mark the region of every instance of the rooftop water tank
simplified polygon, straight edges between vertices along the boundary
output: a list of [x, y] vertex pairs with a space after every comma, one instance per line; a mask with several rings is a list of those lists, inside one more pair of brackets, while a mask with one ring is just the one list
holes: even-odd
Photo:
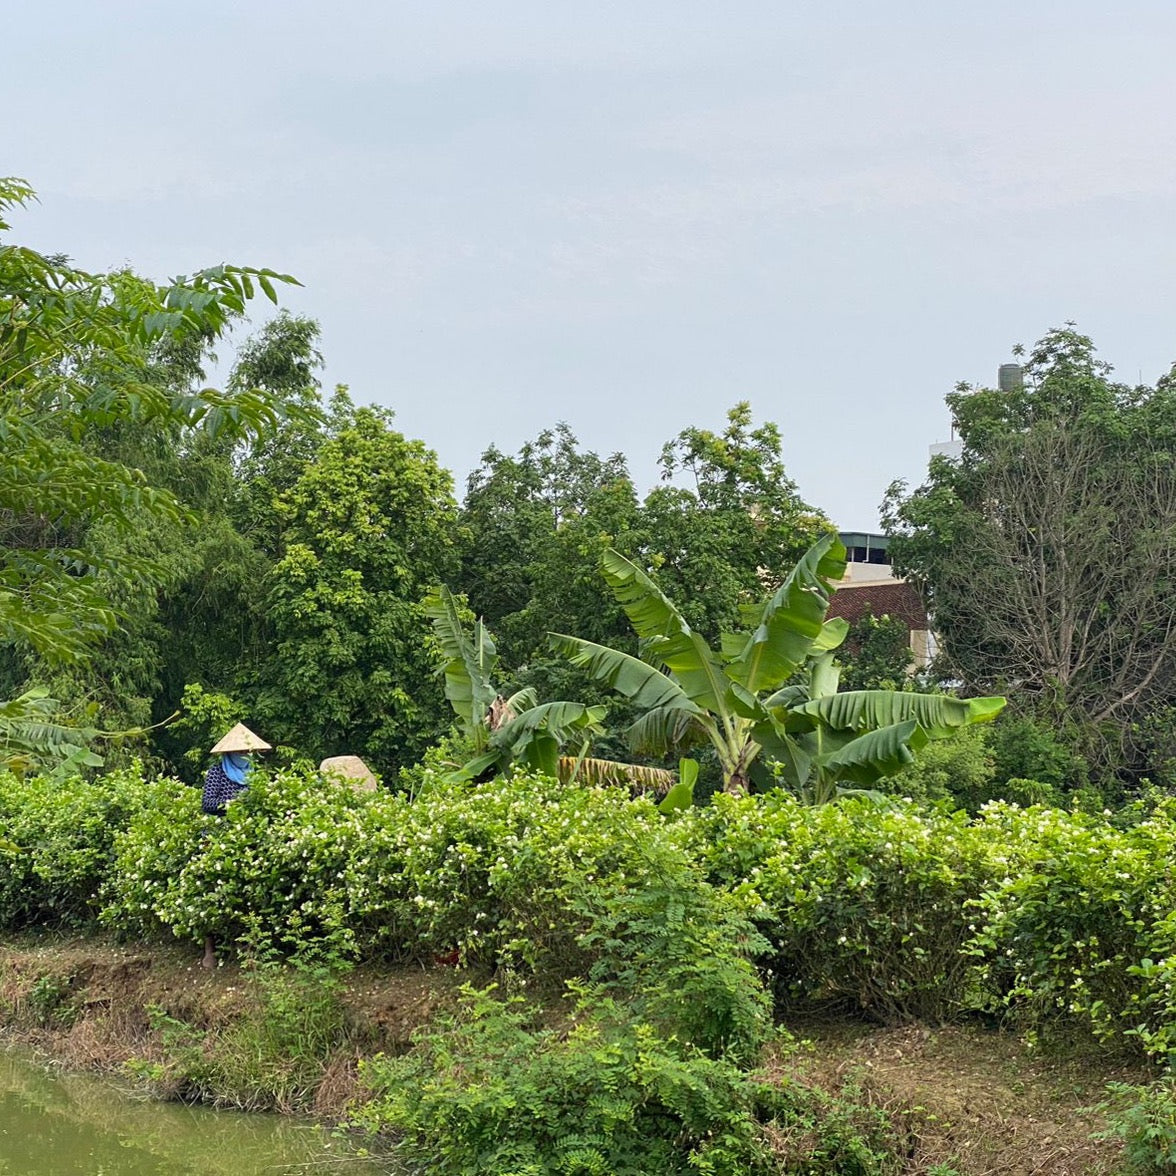
[[1021, 365], [1016, 363], [1001, 364], [998, 370], [998, 387], [1001, 392], [1019, 391], [1023, 386], [1023, 373]]

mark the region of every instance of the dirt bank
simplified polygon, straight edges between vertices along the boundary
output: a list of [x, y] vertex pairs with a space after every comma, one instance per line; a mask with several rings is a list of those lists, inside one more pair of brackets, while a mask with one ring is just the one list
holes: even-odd
[[124, 945], [87, 938], [33, 937], [0, 944], [0, 1035], [71, 1069], [155, 1075], [153, 1091], [164, 1097], [200, 1097], [233, 1105], [263, 1106], [284, 1111], [310, 1111], [324, 1118], [336, 1117], [354, 1093], [358, 1059], [363, 1055], [407, 1050], [413, 1032], [427, 1023], [452, 1000], [460, 980], [454, 967], [356, 967], [336, 993], [343, 1012], [338, 1042], [320, 1060], [321, 1075], [294, 1105], [259, 1097], [251, 1103], [238, 1096], [168, 1085], [166, 1068], [175, 1050], [176, 1025], [205, 1037], [207, 1053], [214, 1039], [260, 1013], [266, 996], [256, 973], [226, 962], [212, 972], [202, 969], [196, 948]]
[[[256, 975], [229, 963], [210, 973], [201, 968], [195, 948], [129, 946], [95, 940], [48, 937], [9, 941], [0, 947], [0, 1033], [70, 1068], [135, 1074], [158, 1094], [311, 1113], [335, 1121], [357, 1091], [358, 1059], [379, 1052], [406, 1050], [413, 1032], [451, 1003], [464, 976], [451, 966], [357, 967], [335, 994], [342, 1009], [338, 1035], [294, 1072], [249, 1076], [244, 1086], [213, 1065], [214, 1054], [232, 1055], [233, 1034], [257, 1019], [266, 999]], [[789, 1080], [799, 1079], [833, 1090], [856, 1085], [862, 1098], [906, 1122], [911, 1145], [908, 1173], [955, 1172], [965, 1176], [1086, 1176], [1117, 1171], [1122, 1156], [1118, 1144], [1088, 1138], [1104, 1122], [1087, 1108], [1101, 1100], [1107, 1080], [1146, 1082], [1144, 1073], [1095, 1052], [1032, 1052], [1011, 1033], [962, 1027], [885, 1029], [846, 1022], [810, 1021], [790, 1026], [797, 1038], [811, 1043], [799, 1051], [784, 1051], [767, 1066]], [[241, 1092], [250, 1082], [270, 1092], [251, 1103]], [[208, 1057], [203, 1087], [192, 1076]], [[175, 1057], [186, 1048], [186, 1063], [177, 1071]]]

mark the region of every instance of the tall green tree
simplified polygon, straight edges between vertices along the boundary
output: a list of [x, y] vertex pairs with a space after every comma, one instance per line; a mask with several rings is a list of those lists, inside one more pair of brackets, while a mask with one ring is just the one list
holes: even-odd
[[605, 458], [583, 449], [566, 424], [560, 424], [524, 445], [516, 456], [507, 456], [491, 446], [469, 478], [461, 514], [463, 530], [460, 584], [473, 609], [498, 634], [505, 664], [517, 668], [548, 659], [546, 634], [551, 627], [572, 628], [606, 641], [626, 632], [625, 618], [602, 584], [598, 572], [600, 555], [609, 545], [632, 550], [638, 521], [638, 501], [622, 454]]
[[[316, 321], [282, 312], [238, 347], [228, 382], [229, 391], [258, 390], [282, 407], [285, 416], [271, 432], [242, 441], [189, 443], [176, 453], [176, 489], [196, 517], [184, 534], [182, 567], [159, 595], [156, 628], [160, 669], [153, 716], [159, 720], [178, 708], [189, 684], [251, 702], [241, 671], [265, 657], [272, 639], [267, 610], [267, 579], [280, 554], [281, 524], [274, 504], [278, 495], [294, 486], [326, 438], [317, 373], [322, 364]], [[170, 732], [161, 732], [157, 741], [173, 761], [182, 760], [184, 750]]]
[[642, 507], [643, 558], [654, 569], [664, 590], [678, 601], [691, 625], [711, 641], [738, 625], [740, 607], [775, 589], [817, 537], [834, 529], [820, 512], [804, 502], [784, 467], [781, 432], [773, 422], [754, 425], [750, 405], [741, 401], [727, 412], [727, 426], [722, 433], [688, 427], [664, 446], [660, 460], [664, 483], [647, 495]]
[[[0, 676], [8, 684], [52, 668], [87, 664], [97, 646], [117, 631], [132, 598], [150, 594], [169, 578], [168, 561], [141, 538], [147, 529], [175, 527], [189, 516], [182, 498], [152, 475], [154, 458], [182, 438], [240, 437], [276, 426], [282, 411], [269, 396], [251, 390], [215, 391], [180, 378], [199, 369], [198, 357], [259, 292], [276, 301], [275, 284], [294, 280], [270, 271], [221, 265], [160, 286], [128, 271], [87, 273], [64, 259], [14, 244], [2, 235], [0, 242], [0, 657]], [[34, 196], [26, 183], [0, 179], [0, 235], [11, 231], [6, 216]]]
[[421, 602], [429, 588], [452, 574], [457, 560], [457, 510], [450, 477], [423, 443], [407, 439], [391, 427], [390, 412], [374, 408], [354, 408], [344, 393], [335, 394], [331, 432], [293, 486], [276, 497], [275, 508], [282, 530], [282, 554], [269, 576], [267, 604], [273, 637], [271, 652], [254, 667], [244, 666], [268, 735], [316, 756], [362, 753], [385, 772], [415, 761], [447, 725], [444, 699], [424, 640], [429, 620]]
[[973, 691], [1006, 689], [1039, 715], [1088, 732], [1101, 731], [1113, 746], [1135, 717], [1176, 693], [1176, 372], [1149, 387], [1117, 383], [1089, 340], [1070, 325], [1050, 332], [1025, 357], [1023, 387], [1005, 391], [962, 385], [947, 398], [963, 448], [960, 458], [935, 457], [923, 485], [911, 492], [902, 482], [890, 487], [884, 510], [893, 564], [922, 588], [951, 673]]

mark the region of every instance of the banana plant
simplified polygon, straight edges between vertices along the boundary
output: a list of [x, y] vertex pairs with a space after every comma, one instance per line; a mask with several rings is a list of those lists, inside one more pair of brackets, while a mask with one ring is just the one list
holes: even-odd
[[427, 595], [424, 602], [443, 661], [440, 672], [444, 675], [445, 693], [475, 751], [475, 756], [452, 776], [453, 780], [472, 779], [491, 769], [507, 775], [517, 762], [552, 776], [560, 776], [560, 748], [569, 741], [577, 741], [580, 761], [584, 760], [591, 737], [602, 731], [607, 708], [563, 701], [540, 703], [533, 688], [526, 688], [507, 698], [498, 691], [493, 676], [499, 660], [492, 635], [479, 618], [468, 633], [458, 605], [448, 587], [440, 584]]
[[714, 747], [728, 792], [747, 792], [754, 771], [761, 778], [771, 777], [764, 760], [775, 762], [774, 776], [814, 802], [829, 800], [845, 783], [864, 789], [901, 769], [929, 739], [946, 737], [962, 726], [992, 719], [1005, 704], [1002, 698], [961, 700], [945, 696], [892, 691], [837, 692], [839, 670], [833, 653], [849, 632], [844, 619], [825, 620], [832, 594], [845, 569], [845, 549], [835, 535], [826, 535], [814, 544], [765, 603], [745, 609], [746, 631], [723, 635], [719, 652], [712, 649], [645, 572], [613, 549], [602, 556], [602, 572], [640, 640], [638, 657], [569, 635], [550, 634], [551, 645], [573, 663], [622, 694], [645, 712], [627, 732], [635, 753], [659, 754], [709, 743]]
[[0, 702], [0, 766], [20, 776], [33, 772], [41, 772], [57, 778], [65, 778], [82, 770], [101, 766], [104, 760], [89, 747], [96, 738], [111, 734], [93, 728], [68, 726], [56, 721], [59, 704], [44, 687], [34, 687], [17, 697]]

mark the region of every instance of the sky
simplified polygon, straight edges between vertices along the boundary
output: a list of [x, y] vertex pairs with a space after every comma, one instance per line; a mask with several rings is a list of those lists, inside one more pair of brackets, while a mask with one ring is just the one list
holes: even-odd
[[688, 426], [720, 430], [738, 400], [782, 429], [784, 462], [802, 497], [846, 529], [877, 529], [879, 504], [891, 480], [921, 481], [930, 445], [950, 436], [943, 396], [959, 381], [991, 385], [1014, 347], [1072, 319], [1127, 382], [1153, 382], [1176, 361], [1176, 6], [1168, 0], [1025, 0], [969, 5], [910, 0], [686, 0], [449, 2], [248, 0], [181, 5], [107, 0], [4, 3], [0, 173], [28, 179], [40, 202], [13, 217], [12, 239], [99, 270], [128, 264], [158, 280], [224, 261], [288, 271], [302, 282], [282, 303], [321, 322], [326, 386], [345, 382], [358, 402], [390, 405], [404, 434], [422, 439], [454, 475], [458, 491], [488, 445], [510, 452], [562, 420], [590, 450], [625, 453], [640, 491], [654, 485], [661, 446]]

